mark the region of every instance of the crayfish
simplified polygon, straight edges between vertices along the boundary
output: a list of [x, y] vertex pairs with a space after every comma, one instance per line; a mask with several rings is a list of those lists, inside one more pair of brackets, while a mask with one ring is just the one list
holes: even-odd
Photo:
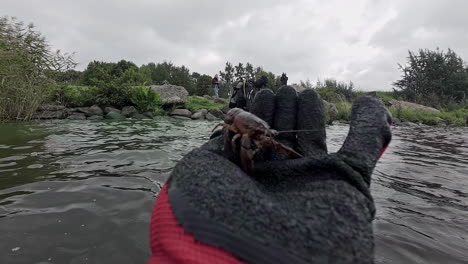
[[[220, 124], [214, 128], [223, 125], [224, 151], [231, 144], [233, 152], [236, 152], [236, 140], [240, 139], [240, 148], [239, 152], [241, 166], [244, 171], [248, 171], [254, 168], [254, 164], [253, 160], [256, 153], [265, 148], [272, 148], [277, 151], [299, 158], [303, 156], [289, 147], [276, 141], [274, 138], [279, 132], [270, 128], [266, 122], [255, 115], [239, 108], [233, 108], [227, 113], [223, 124]], [[229, 143], [229, 132], [233, 132], [234, 135]]]

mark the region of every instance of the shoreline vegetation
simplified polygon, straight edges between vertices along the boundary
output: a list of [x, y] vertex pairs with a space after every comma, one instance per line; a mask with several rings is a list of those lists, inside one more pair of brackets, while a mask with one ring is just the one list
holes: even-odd
[[[73, 55], [52, 50], [46, 40], [31, 24], [27, 25], [13, 18], [0, 17], [0, 122], [39, 119], [43, 116], [62, 118], [92, 119], [97, 120], [106, 118], [110, 112], [122, 114], [125, 108], [126, 117], [151, 117], [161, 115], [168, 115], [196, 119], [222, 119], [222, 112], [226, 113], [229, 95], [237, 79], [254, 80], [264, 76], [268, 79], [266, 88], [276, 92], [287, 80], [287, 74], [277, 75], [260, 67], [255, 67], [250, 63], [240, 63], [236, 65], [226, 62], [224, 69], [219, 72], [220, 82], [219, 98], [212, 98], [212, 76], [193, 72], [184, 66], [177, 66], [170, 62], [150, 63], [139, 66], [130, 61], [122, 60], [115, 63], [111, 62], [91, 61], [83, 71], [75, 70], [76, 64], [73, 59]], [[331, 79], [326, 79], [313, 84], [308, 80], [295, 84], [289, 84], [299, 92], [305, 89], [315, 89], [325, 102], [329, 124], [334, 120], [349, 121], [352, 103], [358, 96], [369, 95], [376, 96], [386, 105], [393, 116], [395, 124], [416, 123], [445, 126], [468, 126], [468, 68], [458, 55], [450, 49], [446, 52], [438, 50], [419, 50], [418, 54], [410, 51], [405, 65], [398, 65], [402, 73], [401, 79], [393, 82], [394, 90], [386, 92], [367, 92], [359, 91], [352, 82], [346, 83]], [[122, 118], [116, 114], [109, 114], [117, 117]]]

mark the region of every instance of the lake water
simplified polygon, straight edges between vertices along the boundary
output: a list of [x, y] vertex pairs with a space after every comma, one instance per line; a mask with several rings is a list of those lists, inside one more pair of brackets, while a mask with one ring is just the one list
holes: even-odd
[[[171, 170], [184, 154], [206, 142], [215, 123], [179, 120], [164, 118], [152, 121], [121, 121], [117, 122], [65, 121], [19, 124], [0, 124], [0, 263], [145, 263], [149, 257], [148, 234], [150, 214], [157, 194]], [[375, 223], [376, 263], [468, 263], [468, 128], [396, 127], [391, 145], [375, 169], [372, 186], [377, 212]], [[330, 151], [336, 151], [344, 140], [348, 129], [347, 125], [335, 125], [326, 129]]]

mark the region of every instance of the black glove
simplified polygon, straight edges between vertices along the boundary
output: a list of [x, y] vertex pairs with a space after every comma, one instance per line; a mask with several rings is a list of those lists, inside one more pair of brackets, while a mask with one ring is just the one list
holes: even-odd
[[255, 157], [254, 170], [249, 176], [238, 166], [236, 152], [223, 150], [223, 135], [216, 136], [203, 146], [187, 154], [175, 167], [168, 182], [167, 194], [170, 206], [179, 225], [199, 243], [206, 244], [230, 253], [237, 259], [250, 263], [373, 263], [373, 244], [372, 223], [375, 209], [369, 188], [372, 171], [380, 155], [388, 144], [391, 136], [390, 129], [391, 118], [388, 112], [378, 100], [368, 97], [359, 98], [353, 105], [350, 132], [339, 153], [328, 154], [325, 142], [325, 126], [322, 102], [314, 90], [306, 90], [298, 96], [292, 87], [282, 87], [276, 96], [270, 90], [262, 90], [256, 95], [252, 112], [266, 121], [273, 128], [279, 131], [288, 130], [308, 130], [312, 132], [284, 133], [279, 135], [276, 140], [303, 153], [304, 158], [296, 159], [267, 149]]

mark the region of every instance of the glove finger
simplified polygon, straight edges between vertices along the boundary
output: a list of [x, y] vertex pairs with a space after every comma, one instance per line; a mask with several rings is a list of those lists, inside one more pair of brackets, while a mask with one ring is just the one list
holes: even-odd
[[383, 153], [390, 142], [391, 138], [391, 131], [390, 127], [392, 122], [391, 115], [381, 102], [375, 98], [367, 96], [357, 99], [353, 104], [351, 116], [350, 130], [346, 139], [338, 154], [343, 160], [355, 169], [359, 171], [368, 185], [370, 185], [370, 177], [377, 161]]
[[[279, 132], [281, 131], [296, 130], [297, 99], [297, 93], [295, 89], [290, 86], [284, 86], [279, 89], [276, 95], [275, 114], [273, 128]], [[295, 146], [296, 140], [296, 133], [282, 133], [277, 136], [278, 141], [291, 147]]]
[[323, 103], [319, 95], [313, 89], [307, 89], [299, 94], [298, 99], [297, 130], [312, 130], [309, 132], [297, 132], [297, 138], [298, 150], [308, 156], [314, 156], [318, 157], [327, 154], [325, 120]]
[[271, 128], [273, 124], [275, 105], [275, 97], [274, 93], [270, 90], [269, 89], [265, 89], [260, 91], [255, 95], [254, 101], [250, 110], [250, 112], [254, 114], [268, 123], [268, 124]]

